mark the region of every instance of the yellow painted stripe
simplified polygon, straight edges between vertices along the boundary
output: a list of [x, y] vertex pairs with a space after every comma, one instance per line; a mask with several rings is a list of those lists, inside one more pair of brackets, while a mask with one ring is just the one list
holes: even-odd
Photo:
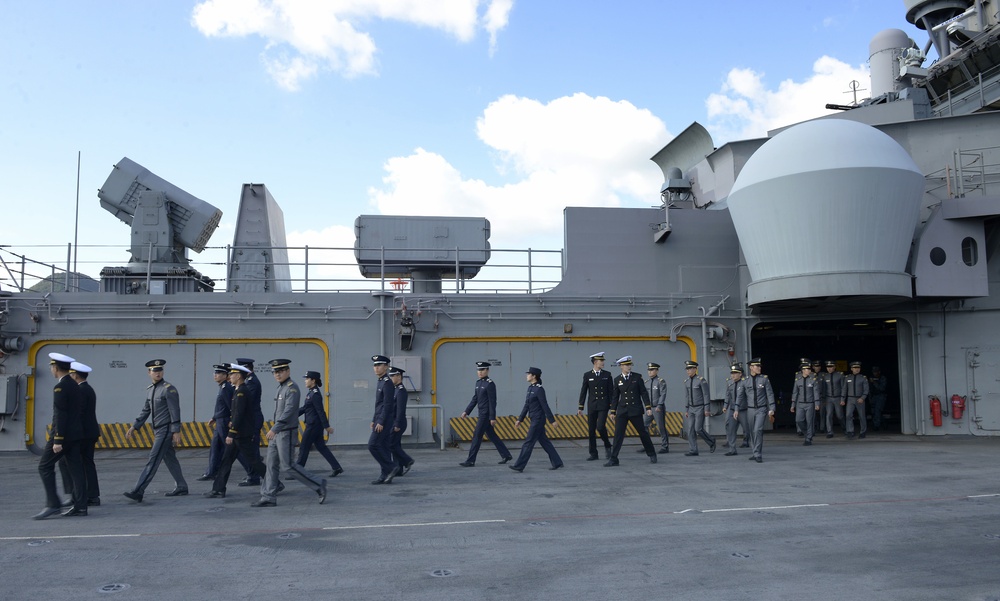
[[[143, 425], [135, 434], [131, 440], [126, 438], [126, 434], [132, 423], [112, 423], [110, 424], [100, 424], [101, 436], [95, 448], [100, 449], [148, 449], [152, 447], [154, 435], [152, 427], [148, 423]], [[211, 443], [214, 428], [209, 427], [208, 422], [183, 422], [181, 426], [181, 441], [177, 448], [208, 448]], [[273, 421], [268, 421], [261, 427], [261, 446], [267, 446], [266, 432], [273, 426]], [[300, 435], [304, 432], [305, 426], [300, 422]], [[50, 426], [47, 430], [50, 434]]]
[[[550, 424], [546, 424], [546, 435], [551, 439], [588, 439], [587, 422], [587, 417], [575, 415], [556, 415], [558, 427], [554, 427]], [[500, 438], [504, 440], [520, 440], [526, 436], [528, 429], [527, 421], [515, 429], [514, 424], [517, 416], [498, 416], [494, 428]], [[456, 439], [465, 442], [471, 441], [474, 434], [478, 418], [472, 417], [451, 417], [449, 423]], [[665, 417], [668, 434], [679, 437], [683, 420], [683, 413], [675, 412], [668, 412]], [[627, 437], [637, 437], [638, 433], [630, 423], [626, 430]], [[659, 436], [655, 421], [651, 426], [650, 434]], [[613, 425], [609, 422], [609, 430], [613, 432]]]

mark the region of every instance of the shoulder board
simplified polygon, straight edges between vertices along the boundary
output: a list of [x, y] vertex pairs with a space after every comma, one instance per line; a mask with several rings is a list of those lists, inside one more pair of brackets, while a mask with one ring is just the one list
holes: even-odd
[[289, 389], [297, 389], [297, 387], [294, 383], [289, 385]]
[[698, 380], [703, 382], [705, 381], [704, 377], [700, 376], [698, 376]]
[[59, 387], [55, 387], [57, 388], [54, 388], [54, 392], [60, 392], [63, 390]]
[[494, 382], [489, 378], [486, 378], [486, 381], [490, 383]]
[[171, 391], [175, 390], [173, 386], [168, 384], [167, 389], [168, 392]]
[[239, 397], [244, 396], [244, 393], [243, 392], [239, 392], [235, 395]]

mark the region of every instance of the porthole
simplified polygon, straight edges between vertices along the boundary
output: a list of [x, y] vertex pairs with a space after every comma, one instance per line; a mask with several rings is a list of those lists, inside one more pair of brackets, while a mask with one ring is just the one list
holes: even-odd
[[944, 264], [947, 258], [946, 253], [942, 248], [938, 247], [933, 247], [930, 252], [930, 259], [932, 263], [936, 266], [940, 266]]
[[978, 245], [976, 240], [971, 237], [966, 237], [962, 242], [962, 254], [963, 262], [968, 266], [975, 266], [978, 262]]

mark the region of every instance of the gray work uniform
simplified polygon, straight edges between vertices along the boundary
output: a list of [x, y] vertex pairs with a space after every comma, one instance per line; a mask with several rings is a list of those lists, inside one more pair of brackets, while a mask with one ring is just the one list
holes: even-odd
[[172, 435], [181, 431], [179, 396], [176, 388], [165, 380], [150, 385], [147, 389], [146, 399], [143, 408], [133, 424], [133, 429], [139, 430], [148, 418], [154, 431], [154, 440], [146, 463], [133, 491], [141, 496], [154, 477], [161, 461], [165, 463], [175, 482], [175, 489], [184, 490], [188, 489], [173, 447]]
[[826, 417], [826, 430], [828, 434], [833, 434], [833, 418], [836, 414], [837, 423], [844, 424], [844, 409], [840, 404], [844, 386], [845, 379], [844, 374], [838, 371], [826, 374], [824, 381], [825, 387], [825, 404], [827, 408]]
[[814, 436], [816, 412], [819, 408], [822, 401], [822, 384], [813, 373], [805, 378], [800, 372], [796, 377], [793, 387], [792, 396], [792, 402], [795, 409], [795, 419], [800, 431], [804, 433], [806, 442], [810, 444]]
[[644, 383], [649, 394], [650, 402], [653, 411], [651, 415], [644, 416], [644, 424], [648, 431], [651, 423], [655, 420], [660, 433], [661, 443], [661, 450], [667, 450], [669, 444], [667, 431], [665, 425], [666, 401], [666, 392], [667, 388], [665, 380], [660, 377], [644, 379]]
[[300, 391], [295, 382], [289, 377], [279, 385], [275, 395], [274, 428], [276, 432], [274, 439], [270, 440], [266, 458], [267, 469], [261, 485], [261, 500], [275, 502], [281, 477], [292, 477], [318, 494], [322, 487], [322, 480], [311, 473], [306, 471], [294, 461], [294, 448], [298, 442]]
[[845, 427], [848, 437], [853, 436], [854, 432], [853, 415], [857, 411], [860, 424], [860, 435], [866, 434], [867, 429], [864, 402], [869, 397], [869, 383], [867, 377], [861, 374], [852, 374], [845, 375], [844, 389], [840, 400], [846, 403], [845, 410]]
[[[736, 447], [736, 437], [738, 428], [742, 426], [744, 434], [744, 438], [748, 438], [750, 429], [748, 420], [746, 399], [737, 394], [745, 378], [741, 378], [738, 382], [728, 378], [724, 408], [726, 415], [726, 421], [725, 425], [727, 438], [727, 444], [731, 451], [735, 451]], [[734, 418], [734, 413], [738, 414]]]
[[741, 381], [742, 386], [737, 391], [739, 402], [743, 402], [747, 405], [748, 422], [750, 423], [751, 451], [753, 457], [762, 458], [762, 446], [764, 426], [768, 419], [768, 413], [775, 411], [775, 399], [772, 387], [767, 376], [762, 374], [755, 376], [746, 376]]
[[709, 407], [710, 399], [707, 381], [698, 374], [693, 377], [685, 378], [683, 383], [685, 398], [685, 409], [688, 414], [686, 421], [686, 433], [691, 453], [698, 454], [697, 436], [701, 436], [713, 451], [716, 444], [714, 440], [705, 430], [705, 412]]

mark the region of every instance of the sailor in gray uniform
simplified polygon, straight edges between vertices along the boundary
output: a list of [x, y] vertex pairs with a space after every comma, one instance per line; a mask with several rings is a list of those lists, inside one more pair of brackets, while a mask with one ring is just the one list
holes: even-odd
[[122, 494], [135, 502], [141, 502], [145, 491], [155, 475], [161, 461], [165, 463], [175, 482], [175, 487], [164, 495], [169, 497], [188, 495], [188, 487], [173, 448], [181, 442], [181, 421], [178, 389], [164, 379], [163, 367], [167, 361], [160, 359], [154, 359], [145, 364], [152, 383], [147, 389], [145, 403], [134, 423], [126, 432], [126, 438], [132, 440], [137, 430], [149, 419], [154, 431], [154, 441], [146, 464], [133, 489]]
[[657, 452], [662, 453], [669, 453], [668, 435], [665, 424], [666, 400], [667, 387], [665, 380], [657, 375], [660, 365], [654, 362], [648, 362], [647, 367], [648, 379], [644, 380], [647, 389], [653, 414], [644, 417], [644, 424], [647, 430], [654, 419], [660, 432], [661, 446]]
[[726, 416], [725, 426], [729, 451], [724, 455], [729, 456], [737, 456], [736, 445], [736, 438], [737, 430], [741, 425], [745, 436], [750, 431], [747, 416], [747, 408], [745, 396], [741, 396], [736, 393], [742, 386], [743, 367], [738, 363], [731, 365], [731, 376], [727, 381], [727, 386], [725, 395], [724, 412]]
[[294, 448], [298, 441], [300, 394], [298, 386], [290, 377], [290, 359], [274, 359], [269, 362], [278, 385], [275, 395], [274, 424], [266, 434], [269, 444], [265, 462], [266, 470], [260, 490], [260, 499], [250, 504], [254, 507], [275, 507], [277, 495], [284, 487], [281, 483], [280, 477], [292, 478], [309, 488], [318, 495], [320, 504], [324, 503], [327, 493], [327, 483], [325, 478], [319, 478], [308, 472], [294, 462]]
[[741, 380], [742, 386], [737, 389], [737, 405], [746, 405], [750, 425], [751, 447], [751, 460], [762, 463], [762, 446], [764, 425], [767, 420], [773, 422], [776, 404], [772, 387], [767, 376], [761, 373], [761, 358], [753, 358], [748, 364], [749, 376]]
[[795, 414], [796, 422], [805, 438], [803, 446], [811, 446], [814, 433], [816, 413], [819, 409], [822, 402], [822, 384], [812, 372], [810, 362], [805, 361], [800, 364], [800, 374], [797, 375], [793, 385], [792, 400], [790, 411]]
[[716, 446], [716, 442], [704, 429], [705, 418], [710, 415], [710, 395], [707, 381], [697, 373], [699, 365], [696, 361], [685, 361], [686, 378], [683, 383], [685, 398], [685, 404], [686, 432], [690, 449], [684, 456], [699, 456], [697, 437], [701, 436], [709, 446], [710, 452], [714, 453]]
[[867, 377], [861, 374], [861, 362], [855, 361], [850, 363], [851, 373], [845, 377], [844, 387], [841, 397], [841, 405], [845, 407], [845, 425], [847, 438], [854, 439], [854, 429], [853, 416], [856, 411], [859, 417], [860, 427], [860, 439], [866, 438], [867, 425], [864, 404], [869, 395], [869, 383]]
[[825, 361], [826, 373], [824, 380], [825, 392], [824, 399], [824, 403], [826, 407], [826, 437], [830, 438], [834, 437], [833, 426], [833, 419], [836, 415], [837, 424], [844, 425], [844, 408], [841, 404], [841, 399], [845, 380], [844, 374], [836, 370], [836, 362], [832, 360]]
[[618, 364], [623, 372], [615, 378], [609, 418], [615, 422], [615, 436], [611, 456], [604, 466], [609, 467], [620, 465], [618, 456], [625, 437], [628, 424], [631, 423], [639, 434], [642, 446], [651, 463], [657, 463], [657, 455], [642, 419], [643, 415], [651, 415], [652, 411], [647, 391], [641, 376], [631, 373], [632, 357], [628, 355], [619, 359]]

